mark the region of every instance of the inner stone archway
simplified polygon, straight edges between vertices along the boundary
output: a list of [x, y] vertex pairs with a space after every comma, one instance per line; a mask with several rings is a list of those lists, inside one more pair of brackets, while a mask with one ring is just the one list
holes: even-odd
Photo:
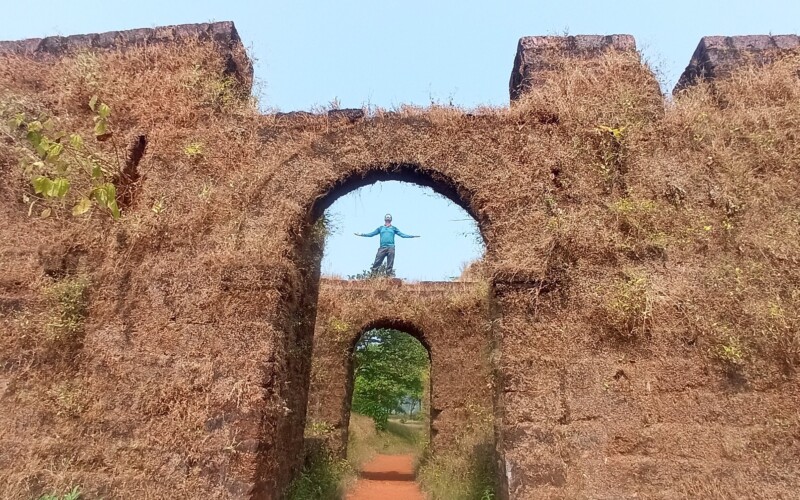
[[[490, 220], [481, 203], [463, 181], [451, 176], [444, 170], [410, 162], [390, 162], [349, 168], [339, 177], [323, 182], [306, 215], [297, 241], [298, 259], [305, 279], [306, 293], [301, 296], [300, 316], [307, 318], [316, 315], [313, 327], [315, 356], [327, 347], [326, 328], [335, 330], [337, 356], [344, 363], [326, 373], [338, 373], [343, 366], [349, 367], [349, 354], [357, 336], [371, 328], [393, 328], [409, 333], [422, 342], [431, 355], [431, 382], [435, 387], [440, 364], [444, 373], [457, 374], [463, 366], [457, 359], [480, 353], [480, 360], [471, 361], [476, 376], [482, 379], [490, 375], [489, 352], [492, 345], [489, 324], [489, 307], [490, 285], [488, 281], [468, 283], [428, 283], [400, 286], [399, 280], [370, 282], [338, 282], [334, 280], [319, 279], [325, 236], [319, 224], [325, 211], [338, 199], [362, 187], [381, 181], [398, 181], [429, 188], [465, 211], [475, 222], [485, 249], [483, 261], [487, 261], [491, 252]], [[451, 414], [478, 408], [491, 410], [491, 391], [487, 383], [477, 397], [469, 390], [460, 392], [459, 402], [438, 404], [435, 388], [432, 397], [431, 437], [433, 446], [438, 445], [440, 428]], [[347, 417], [344, 413], [339, 418], [326, 420], [335, 421], [334, 427], [345, 433], [344, 438], [334, 449], [341, 453], [346, 442]], [[462, 322], [463, 311], [457, 309], [474, 299], [477, 309], [473, 317]], [[324, 289], [334, 290], [343, 287], [356, 295], [350, 298], [326, 296]], [[336, 308], [349, 306], [358, 311], [357, 318], [346, 319], [351, 311], [334, 317]], [[308, 401], [314, 402], [314, 385], [321, 372], [314, 369]], [[451, 395], [462, 390], [448, 380], [441, 388]], [[345, 391], [329, 390], [329, 394], [341, 394], [349, 406], [350, 391], [344, 386]], [[382, 311], [381, 304], [391, 304], [391, 313], [376, 317], [375, 311]], [[350, 380], [346, 373], [337, 377], [341, 383]], [[307, 410], [308, 421], [316, 416], [312, 410]], [[312, 326], [310, 322], [304, 322], [299, 328], [306, 329]], [[466, 343], [459, 341], [468, 337], [475, 341]], [[446, 409], [445, 416], [440, 419], [438, 413]], [[465, 345], [473, 350], [461, 352]], [[473, 399], [482, 401], [476, 407]], [[421, 310], [427, 310], [429, 314], [421, 315]], [[376, 305], [367, 304], [371, 299]], [[436, 300], [442, 302], [434, 307]], [[336, 165], [337, 170], [345, 165]]]
[[[410, 284], [392, 280], [352, 281], [322, 280], [319, 296], [307, 420], [310, 426], [327, 430], [322, 437], [331, 451], [341, 457], [345, 457], [352, 390], [352, 349], [355, 341], [366, 331], [378, 328], [389, 328], [406, 332], [418, 339], [430, 353], [431, 360], [430, 427], [432, 450], [444, 450], [454, 445], [465, 422], [481, 419], [486, 423], [487, 439], [491, 439], [492, 394], [491, 390], [492, 372], [489, 359], [492, 351], [491, 331], [486, 327], [489, 315], [487, 288], [483, 283], [437, 282]], [[373, 318], [378, 304], [390, 304], [394, 316]]]
[[[347, 366], [349, 373], [343, 416], [348, 419], [354, 412], [358, 412], [354, 401], [357, 389], [358, 355], [357, 351], [366, 348], [369, 341], [369, 337], [377, 332], [386, 331], [396, 333], [410, 338], [424, 350], [427, 361], [427, 375], [430, 376], [431, 360], [431, 350], [423, 332], [413, 324], [387, 317], [369, 323], [363, 327], [352, 343], [349, 353]], [[428, 394], [422, 396], [420, 403], [424, 400], [425, 407], [430, 404], [430, 380], [427, 389]], [[425, 411], [430, 413], [429, 408]]]

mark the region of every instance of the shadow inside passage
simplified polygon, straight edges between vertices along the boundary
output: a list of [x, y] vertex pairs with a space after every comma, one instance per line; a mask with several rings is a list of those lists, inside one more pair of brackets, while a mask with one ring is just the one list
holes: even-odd
[[395, 471], [385, 471], [379, 472], [361, 471], [359, 475], [361, 479], [377, 481], [404, 481], [413, 482], [415, 479], [414, 473], [410, 473]]

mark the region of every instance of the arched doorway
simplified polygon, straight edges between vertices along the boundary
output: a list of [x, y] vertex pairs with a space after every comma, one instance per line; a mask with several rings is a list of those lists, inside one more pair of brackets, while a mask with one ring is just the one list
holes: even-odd
[[[278, 391], [274, 398], [284, 402], [289, 410], [282, 422], [281, 440], [289, 443], [285, 447], [300, 452], [302, 439], [297, 427], [302, 428], [308, 405], [308, 390], [311, 373], [311, 346], [316, 318], [322, 255], [324, 250], [324, 233], [318, 221], [335, 200], [360, 187], [377, 181], [401, 181], [429, 187], [465, 210], [466, 214], [474, 218], [481, 238], [486, 244], [486, 256], [490, 259], [493, 251], [491, 225], [487, 211], [483, 207], [484, 200], [479, 199], [468, 186], [475, 178], [470, 178], [465, 182], [441, 170], [408, 161], [359, 165], [337, 164], [313, 183], [314, 191], [308, 191], [308, 183], [303, 186], [304, 193], [294, 200], [309, 200], [308, 208], [300, 212], [293, 209], [304, 205], [293, 204], [288, 217], [296, 222], [289, 222], [294, 243], [290, 262], [300, 280], [291, 288], [282, 304], [285, 308], [282, 316], [287, 319], [286, 373], [291, 377], [286, 384], [272, 384]], [[482, 298], [491, 297], [491, 285], [487, 283], [482, 292]], [[278, 179], [273, 179], [269, 188], [284, 191]], [[485, 307], [483, 324], [489, 324], [489, 308]], [[433, 426], [431, 434], [435, 443], [440, 432]], [[493, 409], [480, 405], [485, 415], [492, 415]], [[488, 365], [490, 355], [489, 351], [480, 353]], [[484, 337], [492, 336], [485, 326], [481, 330]], [[455, 408], [448, 408], [443, 414], [455, 414]], [[320, 167], [316, 165], [299, 168], [315, 169]], [[300, 460], [293, 460], [295, 471]], [[490, 387], [489, 383], [481, 385], [488, 391]], [[292, 184], [287, 176], [284, 182]]]
[[[479, 473], [482, 477], [470, 484], [486, 486], [486, 478], [493, 466], [493, 372], [490, 360], [493, 352], [492, 332], [486, 328], [489, 311], [488, 288], [483, 282], [397, 283], [392, 280], [346, 281], [324, 279], [320, 287], [306, 431], [308, 440], [325, 442], [333, 455], [343, 460], [347, 455], [354, 389], [353, 354], [365, 332], [386, 328], [407, 332], [422, 343], [431, 360], [429, 420], [423, 420], [430, 442], [421, 472], [430, 471], [429, 478], [472, 477]], [[392, 316], [374, 317], [375, 312], [381, 304], [390, 304]], [[442, 481], [436, 486], [450, 488], [464, 480], [449, 482]]]
[[405, 455], [416, 464], [421, 460], [430, 440], [430, 417], [431, 361], [429, 348], [422, 342], [424, 338], [399, 329], [380, 327], [372, 327], [361, 334], [354, 344], [350, 357], [350, 373], [343, 411], [347, 418], [347, 458], [358, 470], [376, 455]]

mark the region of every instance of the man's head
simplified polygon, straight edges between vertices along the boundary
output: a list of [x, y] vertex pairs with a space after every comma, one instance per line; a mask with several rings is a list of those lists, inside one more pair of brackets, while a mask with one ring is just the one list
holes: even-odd
[[392, 215], [387, 213], [384, 218], [385, 225], [390, 225], [392, 221]]

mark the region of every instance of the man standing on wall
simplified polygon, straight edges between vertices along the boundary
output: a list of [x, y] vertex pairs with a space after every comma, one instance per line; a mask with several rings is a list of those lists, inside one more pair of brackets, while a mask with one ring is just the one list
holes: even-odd
[[393, 275], [393, 266], [395, 254], [395, 235], [405, 238], [418, 238], [421, 236], [416, 236], [404, 234], [392, 224], [392, 218], [391, 214], [386, 214], [384, 218], [384, 225], [377, 228], [373, 231], [369, 233], [353, 233], [357, 236], [366, 237], [371, 237], [380, 234], [380, 245], [375, 260], [370, 270], [374, 273], [380, 267], [386, 257], [386, 269], [387, 275]]

